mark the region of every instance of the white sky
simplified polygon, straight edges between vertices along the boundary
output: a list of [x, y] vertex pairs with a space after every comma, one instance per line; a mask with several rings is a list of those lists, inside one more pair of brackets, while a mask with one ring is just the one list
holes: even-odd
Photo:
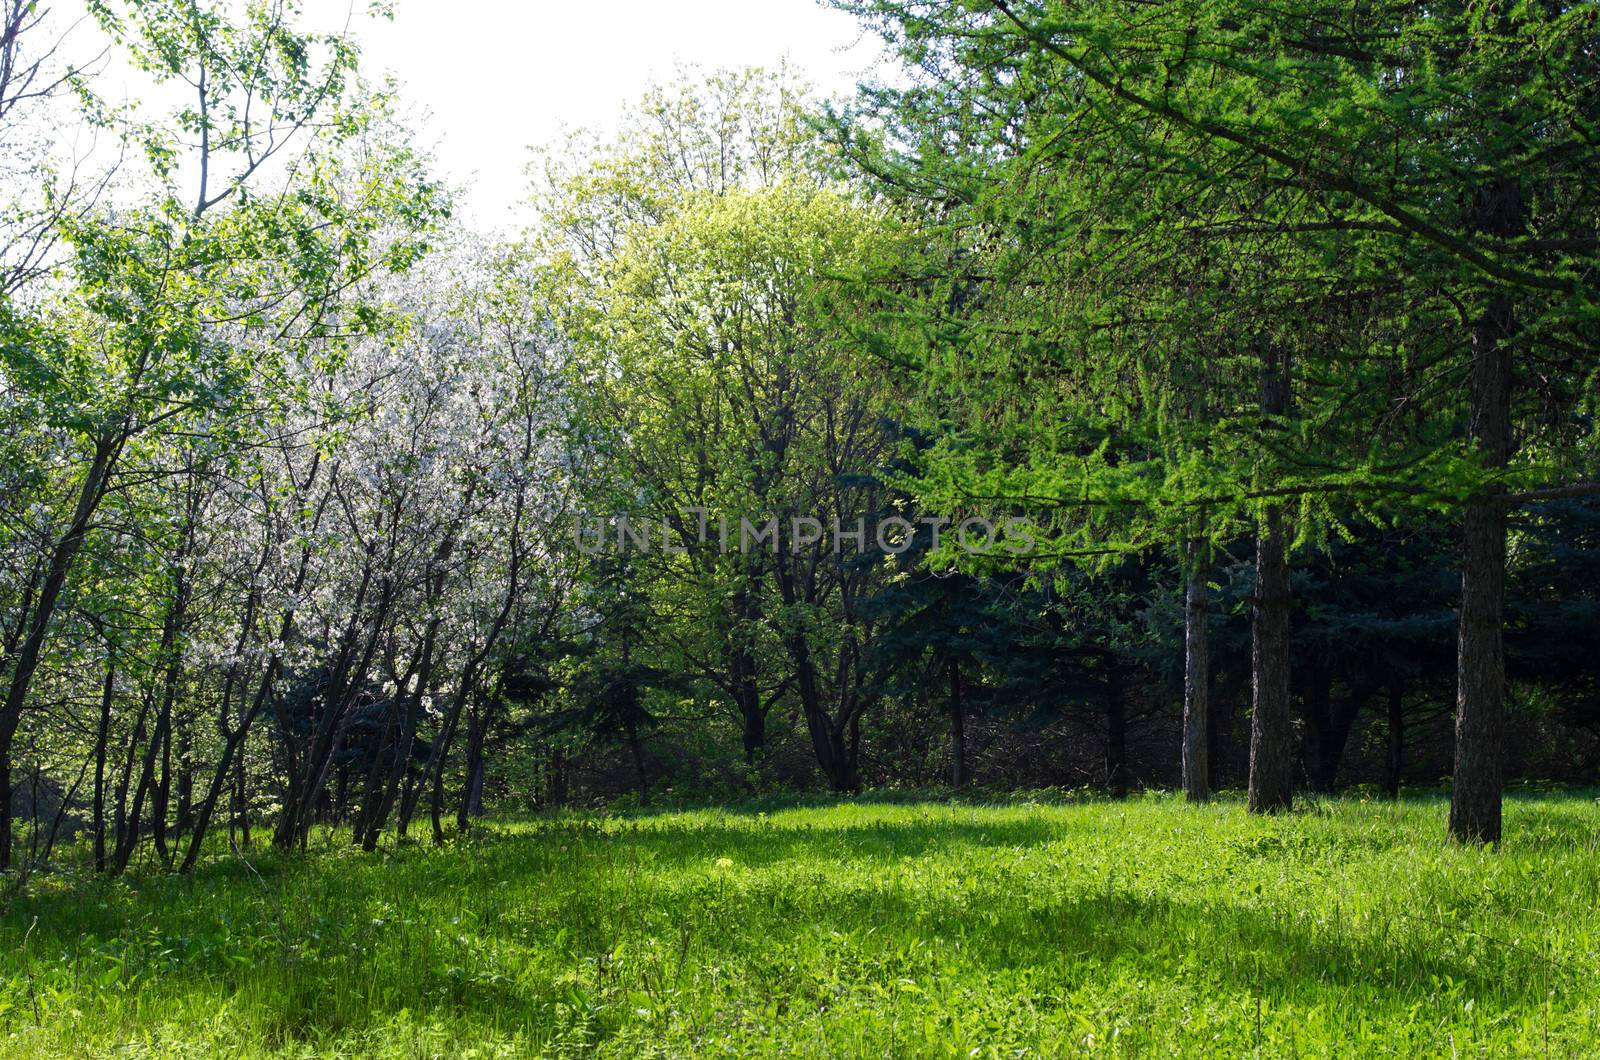
[[[712, 68], [775, 64], [784, 57], [824, 95], [847, 95], [873, 67], [882, 51], [881, 42], [847, 14], [824, 8], [815, 0], [455, 0], [398, 0], [393, 23], [358, 15], [352, 24], [370, 74], [390, 71], [404, 83], [403, 97], [427, 144], [432, 144], [446, 180], [468, 186], [461, 204], [465, 219], [492, 228], [511, 222], [526, 193], [528, 146], [553, 141], [565, 127], [606, 128], [652, 81], [669, 80], [680, 63]], [[341, 23], [351, 0], [308, 0], [308, 14]]]
[[[457, 215], [478, 228], [502, 231], [526, 218], [528, 148], [556, 142], [567, 129], [609, 129], [652, 82], [670, 81], [685, 64], [713, 69], [773, 65], [784, 59], [824, 97], [852, 95], [857, 81], [876, 77], [883, 44], [849, 15], [823, 7], [819, 0], [458, 0], [396, 0], [393, 21], [367, 15], [368, 0], [305, 0], [301, 28], [336, 32], [348, 24], [363, 53], [363, 68], [374, 81], [391, 72], [402, 83], [400, 111], [436, 159], [439, 175], [461, 191]], [[42, 0], [57, 34], [68, 27], [64, 58], [84, 63], [107, 43], [85, 13], [84, 0]], [[113, 102], [149, 104], [163, 93], [114, 57], [99, 65], [95, 88]]]

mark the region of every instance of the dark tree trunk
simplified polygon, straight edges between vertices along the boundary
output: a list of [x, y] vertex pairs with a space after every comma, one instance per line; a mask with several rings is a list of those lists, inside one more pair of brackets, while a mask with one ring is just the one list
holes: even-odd
[[498, 701], [498, 693], [483, 704], [482, 709], [470, 718], [466, 754], [466, 778], [462, 801], [462, 808], [469, 820], [484, 816], [483, 794], [486, 777], [485, 747], [491, 715]]
[[11, 736], [0, 732], [0, 872], [10, 868], [12, 843], [12, 816], [13, 812], [11, 774]]
[[759, 695], [753, 696], [742, 690], [738, 698], [742, 722], [742, 740], [746, 763], [752, 766], [756, 763], [765, 747], [765, 714], [760, 708]]
[[[351, 711], [359, 701], [398, 592], [389, 576], [377, 576], [378, 596], [363, 636], [360, 612], [373, 576], [373, 560], [369, 555], [341, 643], [328, 692], [322, 699], [312, 731], [303, 743], [291, 735], [291, 728], [280, 718], [280, 735], [288, 745], [287, 785], [272, 841], [279, 850], [291, 850], [305, 845], [326, 780], [340, 746]], [[359, 843], [362, 833], [361, 813], [356, 815], [355, 837]], [[398, 687], [406, 687], [414, 671], [408, 671]], [[373, 755], [374, 768], [383, 760], [381, 753]]]
[[0, 873], [12, 865], [11, 751], [31, 685], [42, 655], [44, 644], [63, 587], [87, 535], [89, 525], [105, 493], [106, 484], [122, 445], [114, 437], [96, 440], [94, 456], [80, 488], [71, 524], [56, 545], [30, 616], [26, 621], [27, 634], [16, 651], [0, 660], [0, 673], [9, 670], [10, 678], [4, 698], [0, 702]]
[[386, 826], [399, 796], [401, 784], [409, 776], [422, 702], [429, 686], [432, 673], [433, 651], [438, 623], [432, 623], [424, 635], [423, 656], [417, 679], [417, 691], [406, 702], [406, 707], [399, 717], [386, 777], [380, 777], [377, 801], [366, 817], [362, 848], [369, 852], [376, 849], [379, 835]]
[[[1290, 705], [1290, 583], [1281, 506], [1268, 507], [1257, 540], [1256, 582], [1252, 632], [1252, 672], [1253, 698], [1248, 809], [1258, 813], [1285, 810], [1292, 805], [1293, 757]], [[1287, 349], [1270, 345], [1264, 350], [1260, 407], [1264, 417], [1281, 417], [1290, 410], [1290, 358]]]
[[965, 728], [965, 706], [960, 665], [958, 661], [952, 659], [948, 666], [950, 697], [951, 743], [951, 782], [954, 787], [961, 788], [968, 782], [966, 733]]
[[[434, 845], [442, 845], [445, 839], [442, 821], [445, 799], [445, 780], [446, 764], [463, 712], [470, 714], [467, 756], [469, 769], [472, 755], [471, 735], [476, 716], [466, 705], [471, 697], [477, 662], [476, 657], [464, 667], [456, 693], [452, 697], [446, 715], [436, 735], [415, 794], [419, 800], [423, 788], [429, 789], [429, 818]], [[402, 836], [415, 808], [415, 800], [402, 802], [400, 823]], [[467, 829], [464, 810], [457, 809], [457, 832], [464, 834]]]
[[95, 872], [105, 872], [107, 853], [106, 846], [105, 775], [115, 682], [115, 668], [108, 655], [107, 667], [102, 689], [95, 750], [93, 811], [94, 847], [93, 852]]
[[484, 816], [483, 794], [486, 777], [486, 767], [480, 742], [475, 752], [469, 755], [463, 802], [463, 807], [468, 818], [478, 818]]
[[1320, 748], [1318, 781], [1320, 791], [1332, 793], [1338, 789], [1338, 774], [1354, 723], [1368, 697], [1363, 694], [1335, 703], [1330, 718], [1331, 722], [1327, 738]]
[[398, 838], [403, 839], [407, 838], [413, 809], [420, 795], [424, 778], [420, 779], [414, 769], [407, 767], [395, 805], [395, 831]]
[[127, 801], [138, 749], [145, 739], [149, 706], [149, 697], [147, 693], [141, 700], [132, 735], [124, 752], [122, 768], [118, 776], [112, 833], [114, 838], [113, 849], [114, 854], [122, 848], [128, 828], [128, 810]]
[[855, 792], [859, 786], [856, 768], [856, 745], [850, 734], [850, 722], [837, 722], [823, 703], [814, 663], [804, 632], [796, 631], [786, 636], [785, 640], [796, 669], [797, 688], [818, 764], [828, 779], [831, 790], [840, 793]]
[[1208, 746], [1208, 708], [1210, 673], [1207, 584], [1209, 576], [1209, 550], [1205, 540], [1193, 540], [1186, 546], [1188, 573], [1185, 595], [1185, 652], [1182, 762], [1183, 785], [1186, 797], [1190, 802], [1202, 802], [1210, 797], [1210, 776]]
[[229, 825], [230, 842], [239, 834], [241, 847], [248, 849], [250, 842], [248, 815], [246, 811], [246, 778], [244, 760], [250, 727], [263, 709], [277, 670], [277, 662], [275, 658], [268, 665], [259, 691], [252, 706], [241, 709], [236, 726], [229, 724], [235, 675], [230, 674], [224, 700], [215, 725], [224, 742], [223, 753], [205, 793], [193, 813], [193, 819], [189, 827], [190, 843], [179, 871], [187, 873], [196, 864], [213, 814], [223, 791], [231, 787], [232, 813]]
[[[852, 699], [840, 705], [836, 716], [825, 703], [815, 661], [805, 630], [792, 625], [783, 635], [783, 642], [794, 668], [795, 684], [817, 762], [834, 792], [851, 793], [859, 789], [858, 771], [859, 725], [856, 709], [861, 705]], [[801, 591], [801, 579], [788, 561], [781, 561], [772, 565], [784, 607], [793, 608], [798, 604], [815, 602]], [[779, 553], [787, 552], [788, 546], [780, 531]]]
[[1318, 664], [1307, 681], [1305, 697], [1309, 750], [1307, 771], [1312, 788], [1319, 793], [1330, 794], [1336, 790], [1339, 771], [1354, 723], [1374, 691], [1373, 685], [1365, 683], [1349, 689], [1346, 696], [1336, 699], [1332, 694], [1332, 673], [1322, 664]]
[[563, 748], [556, 746], [551, 750], [547, 781], [547, 803], [554, 808], [565, 807], [567, 800], [567, 779], [566, 756]]
[[172, 786], [171, 721], [171, 703], [164, 704], [163, 715], [158, 727], [161, 733], [159, 769], [152, 786], [151, 799], [151, 829], [154, 848], [163, 864], [170, 865], [171, 857], [167, 842], [167, 820]]
[[1306, 728], [1306, 773], [1312, 790], [1323, 795], [1332, 791], [1332, 779], [1329, 775], [1328, 762], [1334, 737], [1334, 726], [1332, 714], [1332, 696], [1333, 674], [1320, 659], [1307, 664], [1304, 668], [1302, 698]]
[[245, 764], [245, 748], [242, 744], [235, 762], [234, 793], [234, 821], [238, 830], [240, 848], [246, 850], [250, 849], [252, 844], [251, 829], [248, 804], [247, 774]]
[[1501, 745], [1503, 725], [1504, 668], [1502, 634], [1503, 584], [1505, 561], [1505, 514], [1498, 504], [1473, 502], [1466, 514], [1463, 586], [1458, 642], [1458, 685], [1450, 832], [1455, 838], [1466, 841], [1497, 843], [1501, 834]]
[[1105, 770], [1107, 792], [1113, 797], [1122, 799], [1127, 793], [1129, 785], [1126, 760], [1127, 721], [1124, 677], [1120, 660], [1114, 654], [1106, 657], [1107, 672], [1105, 693], [1106, 725]]
[[[1501, 751], [1505, 676], [1503, 642], [1504, 583], [1506, 564], [1506, 512], [1504, 502], [1479, 498], [1467, 504], [1463, 526], [1462, 591], [1458, 633], [1458, 681], [1450, 833], [1458, 840], [1495, 843], [1501, 838]], [[1514, 308], [1507, 296], [1492, 297], [1472, 329], [1470, 433], [1489, 469], [1505, 468], [1512, 452], [1511, 421], [1512, 362], [1510, 344], [1515, 329]], [[1513, 238], [1524, 230], [1521, 188], [1514, 178], [1501, 176], [1480, 190], [1475, 207], [1475, 228], [1498, 238]]]
[[1292, 805], [1293, 755], [1290, 704], [1290, 587], [1280, 509], [1269, 508], [1257, 546], [1256, 581], [1252, 639], [1253, 700], [1248, 797], [1248, 810], [1258, 813], [1286, 810]]
[[1387, 758], [1385, 780], [1385, 793], [1391, 798], [1398, 798], [1403, 765], [1404, 731], [1403, 701], [1404, 683], [1398, 679], [1393, 679], [1388, 685], [1388, 707]]
[[188, 833], [193, 827], [193, 788], [194, 774], [193, 769], [192, 722], [186, 711], [179, 718], [177, 725], [178, 742], [177, 749], [177, 761], [175, 827], [179, 834]]
[[[242, 746], [248, 731], [248, 720], [236, 733], [224, 733], [224, 750], [222, 758], [218, 764], [205, 794], [185, 829], [190, 837], [189, 844], [179, 871], [187, 874], [197, 863], [216, 803], [229, 782], [234, 760], [242, 758], [243, 750]], [[243, 784], [242, 774], [236, 779], [239, 786]], [[248, 844], [248, 825], [245, 829], [245, 843]]]
[[133, 789], [133, 801], [126, 818], [126, 831], [120, 836], [113, 860], [112, 871], [114, 875], [119, 875], [126, 870], [138, 845], [145, 808], [145, 799], [152, 791], [158, 755], [167, 737], [166, 726], [168, 711], [164, 709], [157, 716], [156, 725], [143, 759], [137, 782]]
[[[362, 786], [359, 804], [353, 816], [352, 841], [365, 851], [370, 852], [376, 848], [378, 829], [374, 823], [382, 800], [387, 777], [398, 754], [397, 749], [401, 724], [400, 713], [406, 709], [403, 703], [406, 696], [403, 692], [389, 702], [385, 725], [367, 768]], [[310, 806], [304, 811], [308, 825], [312, 812]], [[405, 688], [405, 682], [399, 682], [399, 688]]]
[[[457, 833], [464, 835], [470, 830], [472, 819], [483, 815], [482, 802], [482, 790], [485, 777], [484, 747], [490, 714], [496, 700], [492, 698], [479, 709], [467, 708], [467, 737], [465, 749], [465, 777], [456, 814]], [[443, 841], [443, 833], [439, 815], [443, 806], [442, 768], [437, 775], [434, 798], [434, 835], [436, 844]]]
[[626, 725], [626, 737], [636, 776], [640, 805], [645, 807], [650, 803], [646, 768], [642, 745], [637, 725], [631, 719]]
[[729, 653], [729, 677], [737, 707], [741, 715], [743, 748], [747, 764], [754, 765], [765, 748], [766, 711], [763, 706], [758, 685], [757, 659], [745, 638], [750, 627], [760, 619], [758, 578], [752, 576], [750, 586], [735, 595], [732, 610], [738, 622], [731, 634], [735, 642]]
[[1228, 780], [1238, 776], [1236, 743], [1238, 702], [1242, 697], [1242, 689], [1237, 682], [1229, 681], [1216, 697], [1208, 696], [1208, 709], [1207, 754], [1210, 785], [1213, 791], [1220, 789]]

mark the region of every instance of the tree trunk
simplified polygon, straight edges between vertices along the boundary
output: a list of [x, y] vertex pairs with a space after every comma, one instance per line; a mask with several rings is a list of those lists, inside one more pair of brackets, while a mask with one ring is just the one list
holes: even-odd
[[649, 795], [645, 762], [642, 748], [642, 744], [636, 724], [630, 720], [626, 727], [626, 737], [635, 771], [640, 805], [646, 807], [649, 803]]
[[[1501, 751], [1504, 688], [1503, 621], [1506, 535], [1506, 513], [1502, 502], [1475, 499], [1465, 508], [1462, 565], [1462, 592], [1458, 632], [1458, 684], [1450, 833], [1463, 841], [1497, 842], [1501, 834]], [[1510, 305], [1498, 302], [1475, 327], [1472, 378], [1472, 431], [1491, 467], [1504, 466], [1509, 456], [1509, 404], [1510, 358], [1504, 339], [1509, 330]]]
[[207, 791], [188, 824], [179, 826], [180, 833], [187, 833], [190, 837], [186, 852], [178, 870], [182, 873], [188, 873], [197, 862], [214, 807], [222, 791], [228, 784], [232, 767], [231, 759], [235, 755], [238, 743], [242, 741], [243, 733], [236, 738], [225, 734], [224, 754], [215, 771]]
[[126, 819], [127, 829], [120, 837], [113, 859], [112, 874], [119, 875], [126, 870], [138, 845], [144, 812], [146, 796], [152, 792], [158, 754], [166, 739], [167, 709], [157, 715], [155, 728], [143, 759], [137, 783], [133, 790], [133, 802]]
[[[1457, 840], [1496, 843], [1501, 838], [1501, 760], [1505, 675], [1503, 643], [1504, 582], [1506, 565], [1506, 512], [1504, 502], [1480, 498], [1468, 503], [1464, 518], [1461, 603], [1458, 634], [1458, 680], [1454, 770], [1449, 830]], [[1512, 365], [1510, 343], [1515, 327], [1513, 305], [1508, 297], [1491, 298], [1472, 330], [1470, 433], [1490, 471], [1506, 467], [1512, 452], [1511, 423]], [[1520, 236], [1524, 226], [1521, 190], [1515, 178], [1501, 176], [1480, 190], [1475, 206], [1475, 228], [1499, 238]]]
[[1113, 653], [1106, 656], [1106, 726], [1105, 773], [1108, 793], [1115, 798], [1124, 798], [1128, 790], [1126, 755], [1127, 721], [1124, 677], [1120, 661]]
[[1345, 697], [1335, 698], [1332, 694], [1333, 678], [1325, 664], [1318, 663], [1306, 686], [1305, 701], [1309, 742], [1308, 774], [1313, 790], [1328, 795], [1336, 791], [1339, 771], [1352, 728], [1361, 711], [1375, 690], [1375, 686], [1367, 682], [1348, 689]]
[[466, 752], [466, 776], [461, 806], [461, 811], [468, 820], [483, 816], [484, 810], [482, 801], [486, 770], [484, 748], [489, 721], [489, 714], [497, 700], [491, 700], [484, 704], [484, 709], [469, 716], [468, 737]]
[[107, 480], [122, 444], [113, 438], [97, 439], [94, 454], [80, 488], [71, 523], [53, 550], [47, 571], [27, 625], [28, 633], [13, 658], [0, 659], [0, 672], [10, 671], [10, 681], [0, 708], [0, 873], [11, 867], [12, 837], [11, 797], [11, 750], [34, 675], [41, 660], [45, 639], [63, 588], [87, 534], [89, 524], [104, 495]]
[[[242, 846], [247, 849], [250, 843], [248, 818], [244, 810], [245, 788], [244, 757], [246, 743], [250, 729], [261, 708], [260, 700], [240, 717], [237, 729], [229, 730], [224, 721], [219, 720], [218, 727], [224, 740], [224, 750], [207, 790], [193, 816], [189, 846], [180, 868], [186, 874], [197, 862], [213, 812], [224, 788], [228, 786], [231, 774], [237, 802], [235, 812], [242, 835]], [[275, 666], [269, 668], [266, 681], [269, 686]]]
[[952, 659], [948, 666], [950, 697], [951, 741], [951, 785], [958, 788], [965, 786], [968, 780], [965, 722], [965, 706], [959, 661]]
[[1224, 786], [1227, 779], [1238, 775], [1237, 762], [1238, 755], [1235, 739], [1238, 730], [1237, 717], [1237, 705], [1243, 693], [1237, 682], [1229, 682], [1218, 697], [1208, 696], [1208, 729], [1206, 736], [1208, 770], [1211, 789], [1215, 791]]
[[124, 753], [122, 768], [117, 779], [113, 831], [113, 852], [121, 850], [128, 826], [127, 799], [138, 749], [145, 737], [149, 707], [149, 697], [148, 692], [141, 700], [132, 735]]
[[234, 814], [239, 836], [240, 849], [249, 850], [252, 845], [251, 828], [248, 807], [247, 777], [245, 762], [245, 747], [242, 743], [235, 761], [234, 794]]
[[94, 868], [96, 872], [104, 872], [106, 863], [105, 766], [107, 757], [115, 682], [115, 667], [108, 650], [106, 672], [103, 684], [95, 747], [93, 810], [94, 845], [93, 850]]
[[13, 814], [11, 775], [11, 736], [0, 731], [0, 872], [10, 868], [11, 862], [12, 830], [12, 812]]
[[1210, 797], [1210, 781], [1208, 746], [1208, 706], [1210, 674], [1207, 583], [1209, 576], [1209, 544], [1200, 538], [1189, 542], [1187, 547], [1188, 573], [1185, 595], [1185, 652], [1182, 769], [1185, 796], [1189, 802], [1203, 802]]
[[1354, 722], [1366, 700], [1366, 695], [1353, 695], [1347, 700], [1334, 704], [1327, 736], [1320, 749], [1317, 780], [1320, 791], [1331, 794], [1337, 791], [1338, 776], [1343, 756]]
[[463, 797], [463, 808], [469, 820], [484, 816], [483, 793], [486, 777], [486, 766], [482, 753], [482, 746], [480, 741], [474, 753], [470, 754], [467, 763], [467, 772]]
[[181, 834], [189, 832], [193, 825], [193, 789], [194, 785], [192, 731], [192, 723], [187, 711], [179, 715], [177, 723], [178, 740], [176, 790], [176, 831]]
[[161, 735], [159, 768], [152, 785], [151, 800], [151, 826], [153, 845], [162, 863], [170, 866], [171, 856], [167, 842], [166, 828], [172, 783], [171, 726], [171, 703], [164, 705], [163, 715], [159, 725]]
[[1385, 793], [1391, 798], [1397, 799], [1399, 795], [1403, 762], [1404, 734], [1404, 718], [1402, 710], [1404, 683], [1395, 678], [1388, 685], [1388, 706], [1387, 759], [1385, 779]]
[[1248, 809], [1256, 813], [1286, 811], [1292, 804], [1292, 730], [1290, 714], [1290, 590], [1280, 508], [1274, 507], [1268, 510], [1257, 546], [1256, 584], [1252, 635], [1253, 698]]
[[736, 703], [741, 715], [743, 747], [747, 764], [754, 765], [765, 747], [765, 731], [766, 713], [763, 708], [757, 680], [758, 675], [756, 656], [745, 638], [751, 626], [760, 619], [759, 588], [752, 575], [752, 585], [738, 592], [734, 598], [732, 611], [738, 621], [731, 634], [735, 642], [730, 650], [729, 675]]
[[[1257, 540], [1256, 582], [1252, 630], [1252, 672], [1253, 698], [1248, 809], [1257, 813], [1285, 810], [1292, 805], [1293, 757], [1290, 706], [1290, 585], [1281, 506], [1268, 507]], [[1270, 344], [1264, 349], [1260, 408], [1265, 418], [1286, 416], [1290, 406], [1290, 358], [1287, 349]]]
[[566, 756], [563, 748], [558, 745], [552, 749], [549, 763], [547, 801], [552, 808], [563, 808], [567, 801], [567, 773]]
[[1303, 669], [1302, 703], [1304, 708], [1306, 755], [1306, 774], [1312, 790], [1320, 794], [1330, 793], [1332, 789], [1327, 764], [1334, 738], [1334, 727], [1332, 715], [1332, 696], [1333, 674], [1321, 659], [1309, 661]]

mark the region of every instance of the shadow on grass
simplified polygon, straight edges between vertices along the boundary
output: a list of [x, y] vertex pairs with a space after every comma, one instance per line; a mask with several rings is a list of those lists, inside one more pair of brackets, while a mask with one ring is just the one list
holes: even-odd
[[[676, 930], [696, 946], [695, 961], [739, 970], [788, 952], [818, 962], [848, 951], [859, 979], [892, 984], [899, 976], [991, 976], [1062, 985], [1113, 973], [1136, 982], [1185, 978], [1206, 987], [1319, 1003], [1365, 992], [1399, 1005], [1445, 988], [1516, 1004], [1537, 1005], [1557, 984], [1575, 984], [1577, 970], [1553, 966], [1536, 952], [1463, 929], [1413, 923], [1360, 926], [1272, 907], [1247, 893], [1210, 900], [1103, 885], [1087, 871], [1066, 879], [1008, 876], [999, 853], [1100, 835], [1117, 826], [1100, 818], [1048, 815], [973, 820], [969, 808], [938, 805], [916, 818], [841, 823], [754, 820], [755, 813], [675, 820], [654, 813], [607, 819], [559, 818], [530, 823], [528, 830], [490, 833], [445, 848], [399, 847], [377, 857], [342, 852], [208, 861], [191, 877], [152, 876], [45, 887], [19, 899], [0, 924], [0, 973], [19, 963], [18, 945], [31, 926], [30, 960], [55, 963], [74, 978], [108, 956], [133, 961], [132, 988], [248, 990], [265, 1016], [264, 1034], [296, 1041], [379, 1023], [404, 1009], [437, 1017], [545, 1021], [572, 988], [560, 978], [609, 954], [624, 939]], [[1288, 818], [1212, 842], [1214, 856], [1292, 861], [1348, 842], [1340, 856], [1357, 857], [1417, 838], [1410, 833], [1342, 838], [1337, 829], [1312, 837]], [[1593, 815], [1536, 797], [1515, 802], [1516, 848], [1570, 851], [1593, 838]], [[921, 861], [945, 874], [933, 892], [892, 872], [895, 863]], [[489, 969], [476, 946], [513, 950], [514, 974]], [[707, 867], [729, 858], [730, 889]]]

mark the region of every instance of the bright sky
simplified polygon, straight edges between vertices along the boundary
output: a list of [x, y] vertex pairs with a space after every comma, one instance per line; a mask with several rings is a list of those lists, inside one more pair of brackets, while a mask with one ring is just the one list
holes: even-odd
[[[784, 56], [825, 95], [846, 95], [873, 68], [881, 53], [881, 42], [847, 14], [821, 7], [817, 0], [491, 0], [398, 0], [394, 22], [357, 17], [354, 26], [369, 72], [392, 71], [405, 85], [403, 96], [424, 129], [423, 143], [432, 143], [447, 180], [469, 186], [463, 205], [468, 220], [494, 228], [511, 221], [527, 190], [524, 171], [530, 145], [551, 142], [564, 128], [612, 126], [623, 106], [638, 98], [651, 82], [670, 79], [679, 63], [712, 68], [775, 64]], [[342, 21], [351, 0], [310, 0], [307, 11], [318, 20]]]

